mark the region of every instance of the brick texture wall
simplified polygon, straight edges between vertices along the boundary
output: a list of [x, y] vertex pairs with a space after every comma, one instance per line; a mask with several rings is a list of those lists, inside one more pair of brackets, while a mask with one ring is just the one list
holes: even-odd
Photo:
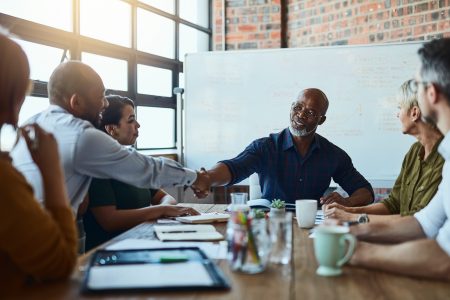
[[[380, 0], [376, 1], [358, 0], [288, 0], [287, 5], [287, 27], [288, 47], [295, 47], [363, 44], [419, 40], [427, 40], [437, 37], [450, 37], [450, 0], [423, 1], [405, 0]], [[214, 50], [223, 50], [223, 29], [222, 8], [225, 3], [226, 18], [225, 23], [226, 31], [225, 42], [228, 50], [278, 48], [281, 44], [281, 5], [280, 0], [213, 0], [213, 28]]]
[[226, 17], [225, 23], [226, 29], [226, 40], [227, 50], [259, 49], [270, 48], [280, 48], [281, 42], [281, 23], [280, 0], [213, 0], [213, 50], [223, 50], [223, 21], [222, 17], [223, 13], [223, 1], [225, 1]]

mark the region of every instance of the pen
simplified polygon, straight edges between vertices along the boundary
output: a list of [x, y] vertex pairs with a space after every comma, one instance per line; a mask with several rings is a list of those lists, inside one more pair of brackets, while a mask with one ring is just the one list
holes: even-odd
[[193, 230], [190, 230], [186, 231], [162, 231], [162, 233], [170, 234], [173, 233], [195, 233], [198, 231]]

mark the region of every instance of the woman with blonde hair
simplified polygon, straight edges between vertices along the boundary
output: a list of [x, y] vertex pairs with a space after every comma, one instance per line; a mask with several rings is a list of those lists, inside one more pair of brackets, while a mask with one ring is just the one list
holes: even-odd
[[[34, 197], [32, 189], [23, 176], [13, 166], [8, 152], [0, 152], [0, 267], [0, 298], [6, 294], [10, 294], [29, 283], [66, 278], [70, 275], [77, 260], [77, 239], [74, 219], [64, 185], [64, 176], [59, 160], [59, 156], [56, 142], [52, 135], [47, 133], [37, 125], [30, 125], [19, 129], [19, 133], [24, 139], [36, 164], [40, 170], [45, 194], [45, 199], [42, 207]], [[12, 40], [4, 33], [0, 31], [0, 129], [7, 124], [17, 127], [19, 112], [30, 85], [30, 71], [27, 57], [19, 45]]]
[[382, 221], [388, 221], [395, 217], [411, 215], [425, 207], [430, 201], [437, 191], [438, 186], [442, 179], [442, 169], [444, 160], [437, 150], [438, 147], [443, 138], [441, 134], [434, 124], [430, 124], [423, 121], [416, 94], [412, 85], [414, 80], [409, 80], [402, 84], [399, 95], [399, 111], [397, 115], [401, 123], [403, 134], [413, 135], [418, 141], [412, 145], [409, 151], [405, 156], [400, 173], [389, 196], [381, 202], [361, 207], [345, 207], [338, 204], [331, 204], [327, 206], [325, 213], [327, 217], [338, 219], [345, 221], [365, 222]]

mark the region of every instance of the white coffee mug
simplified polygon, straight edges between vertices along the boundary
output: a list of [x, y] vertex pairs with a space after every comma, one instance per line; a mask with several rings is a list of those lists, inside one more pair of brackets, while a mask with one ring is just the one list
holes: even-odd
[[317, 200], [307, 199], [302, 199], [300, 200], [296, 200], [296, 216], [298, 224], [299, 227], [304, 228], [310, 228], [314, 227], [317, 210]]

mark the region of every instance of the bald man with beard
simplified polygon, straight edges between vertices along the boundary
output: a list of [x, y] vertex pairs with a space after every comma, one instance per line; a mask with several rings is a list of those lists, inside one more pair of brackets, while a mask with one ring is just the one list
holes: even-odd
[[[325, 93], [316, 88], [310, 88], [302, 91], [295, 102], [291, 106], [289, 127], [282, 131], [254, 141], [241, 153], [235, 158], [221, 161], [207, 172], [210, 178], [212, 186], [230, 185], [240, 182], [254, 173], [258, 173], [263, 198], [271, 200], [279, 198], [289, 203], [294, 203], [296, 199], [318, 199], [323, 204], [335, 202], [347, 206], [361, 206], [373, 202], [373, 190], [368, 181], [355, 169], [349, 156], [341, 149], [320, 135], [316, 133], [317, 127], [325, 122], [329, 103]], [[334, 192], [324, 197], [323, 195], [329, 186], [332, 179], [350, 195], [347, 199]], [[208, 190], [196, 192], [198, 197], [207, 196]]]
[[[134, 149], [125, 147], [121, 145], [109, 135], [96, 129], [103, 111], [108, 105], [105, 95], [105, 88], [99, 75], [90, 66], [78, 61], [69, 61], [59, 65], [51, 75], [48, 86], [50, 104], [49, 108], [30, 118], [26, 123], [36, 123], [55, 136], [58, 146], [64, 170], [65, 180], [73, 212], [76, 213], [88, 190], [92, 177], [107, 179], [111, 178], [141, 188], [155, 188], [179, 186], [190, 186], [205, 189], [209, 188], [209, 182], [207, 176], [202, 172], [197, 172], [183, 167], [175, 161], [164, 158], [156, 158], [140, 154]], [[43, 196], [42, 180], [36, 164], [32, 160], [24, 141], [22, 139], [11, 153], [15, 167], [23, 173], [27, 180], [33, 187], [36, 198], [42, 202]]]

